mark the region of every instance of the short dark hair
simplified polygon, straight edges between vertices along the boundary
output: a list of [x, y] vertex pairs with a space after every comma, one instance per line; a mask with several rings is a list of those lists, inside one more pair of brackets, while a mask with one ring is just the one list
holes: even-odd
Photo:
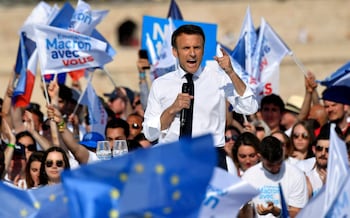
[[272, 163], [279, 161], [283, 158], [283, 152], [282, 143], [280, 140], [273, 136], [268, 136], [264, 138], [263, 139], [260, 144], [260, 153], [262, 157], [263, 158], [268, 161]]
[[114, 129], [115, 128], [122, 128], [124, 129], [124, 133], [126, 137], [127, 138], [128, 138], [130, 134], [129, 125], [126, 121], [120, 118], [113, 118], [107, 122], [105, 130], [105, 137], [106, 135], [107, 129], [110, 128]]
[[205, 35], [201, 27], [197, 26], [198, 25], [187, 24], [185, 25], [183, 25], [178, 28], [173, 32], [171, 42], [172, 47], [176, 48], [176, 41], [177, 37], [184, 33], [185, 34], [194, 35], [198, 35], [202, 36], [203, 40], [203, 44], [204, 46], [205, 39]]
[[263, 108], [263, 106], [267, 104], [271, 104], [275, 105], [279, 107], [281, 112], [284, 112], [285, 110], [285, 105], [281, 97], [280, 96], [273, 93], [269, 95], [263, 97], [261, 101], [261, 107], [259, 108]]

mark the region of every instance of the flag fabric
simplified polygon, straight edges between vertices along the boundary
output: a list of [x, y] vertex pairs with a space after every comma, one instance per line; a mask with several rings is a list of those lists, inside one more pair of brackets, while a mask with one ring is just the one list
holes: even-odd
[[322, 85], [328, 87], [332, 86], [333, 85], [343, 85], [350, 86], [350, 62], [347, 63], [338, 69], [333, 73], [329, 76], [324, 79], [325, 80], [319, 81], [318, 82]]
[[[252, 59], [256, 44], [258, 36], [255, 30], [255, 29], [252, 16], [250, 12], [250, 7], [248, 7], [244, 18], [238, 43], [234, 50], [233, 53], [233, 57], [237, 60], [241, 60], [244, 58], [245, 62], [242, 66], [247, 72], [251, 72], [252, 70]], [[239, 43], [244, 43], [244, 46], [240, 45]], [[242, 56], [244, 57], [237, 57], [239, 56], [243, 55]], [[245, 50], [240, 50], [240, 49], [244, 49]], [[235, 50], [237, 49], [238, 51]]]
[[245, 46], [245, 35], [238, 40], [238, 41], [234, 49], [230, 54], [230, 56], [240, 64], [243, 69], [246, 69], [246, 64], [245, 59], [246, 61]]
[[345, 179], [345, 182], [339, 190], [339, 191], [336, 196], [338, 196], [337, 197], [332, 204], [331, 208], [328, 211], [325, 217], [330, 218], [346, 217], [350, 217], [350, 173], [349, 171]]
[[31, 97], [34, 85], [37, 67], [38, 59], [38, 54], [35, 43], [33, 41], [26, 37], [24, 33], [21, 33], [20, 38], [20, 42], [18, 54], [15, 68], [15, 72], [18, 74], [18, 78], [14, 88], [13, 97], [12, 101], [16, 107], [26, 107], [30, 102]]
[[150, 73], [152, 81], [157, 78], [169, 72], [175, 71], [176, 67], [176, 59], [173, 55], [172, 52], [171, 37], [173, 32], [175, 31], [175, 27], [173, 22], [171, 18], [167, 18], [169, 22], [168, 27], [165, 31], [165, 40], [163, 41], [158, 60], [151, 67]]
[[202, 204], [200, 213], [199, 218], [205, 218], [209, 217], [214, 218], [231, 218], [236, 217], [241, 207], [250, 200], [254, 197], [259, 194], [259, 191], [240, 178], [231, 174], [224, 170], [216, 167], [214, 171], [213, 176], [208, 186], [206, 196]]
[[35, 28], [37, 47], [39, 51], [39, 55], [42, 73], [43, 75], [47, 74], [51, 74], [59, 72], [67, 72], [84, 68], [93, 68], [102, 66], [113, 60], [106, 52], [107, 47], [106, 43], [88, 36], [76, 33], [66, 30], [49, 26], [37, 25]]
[[69, 214], [68, 209], [67, 198], [64, 190], [61, 184], [43, 187], [36, 189], [25, 190], [21, 190], [11, 185], [0, 182], [0, 194], [3, 200], [0, 206], [0, 217], [5, 218], [21, 217], [25, 217], [46, 218], [46, 217], [55, 218], [68, 217]]
[[[58, 85], [59, 84], [65, 84], [66, 80], [66, 78], [67, 74], [63, 73], [58, 73], [56, 77]], [[56, 74], [45, 74], [44, 76], [43, 74], [44, 80], [46, 84], [51, 82], [55, 77]]]
[[335, 123], [331, 123], [330, 138], [329, 152], [327, 168], [328, 168], [326, 181], [325, 202], [324, 209], [326, 213], [329, 209], [334, 201], [338, 196], [337, 194], [344, 183], [347, 176], [349, 170], [348, 155], [346, 148], [345, 142], [339, 138], [335, 130]]
[[63, 172], [61, 176], [67, 195], [68, 194], [71, 216], [76, 218], [83, 217], [198, 217], [198, 213], [202, 202], [216, 162], [216, 156], [213, 144], [213, 139], [211, 135], [205, 135], [194, 139], [185, 138], [179, 141], [154, 147], [150, 149], [140, 149], [114, 159], [95, 163], [83, 166], [75, 170]]
[[320, 217], [324, 217], [325, 215], [323, 208], [324, 208], [325, 196], [325, 186], [323, 186], [316, 196], [311, 198], [304, 208], [300, 209], [302, 210], [297, 214], [297, 218], [301, 218]]
[[89, 115], [89, 123], [91, 127], [91, 132], [97, 132], [101, 134], [101, 135], [105, 135], [105, 129], [107, 122], [107, 118], [108, 116], [106, 111], [103, 105], [97, 95], [92, 85], [90, 79], [88, 82], [85, 90], [81, 97], [80, 104], [87, 106]]
[[251, 79], [249, 84], [253, 89], [258, 99], [261, 99], [263, 95], [268, 95], [272, 93], [278, 94], [279, 90], [279, 67], [280, 63], [285, 56], [291, 54], [291, 51], [285, 43], [281, 39], [268, 23], [262, 18], [259, 32], [258, 41], [257, 41], [252, 60], [252, 64]]
[[170, 18], [178, 20], [183, 20], [183, 17], [181, 12], [175, 0], [171, 0], [169, 9], [167, 17]]
[[279, 183], [279, 189], [281, 204], [281, 213], [280, 217], [283, 218], [287, 218], [291, 217], [289, 215], [288, 206], [285, 200], [283, 192], [281, 185], [281, 183]]

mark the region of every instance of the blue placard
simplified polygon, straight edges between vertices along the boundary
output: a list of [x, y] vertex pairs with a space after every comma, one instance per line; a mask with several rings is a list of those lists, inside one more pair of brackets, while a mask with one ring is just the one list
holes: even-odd
[[[146, 42], [146, 34], [148, 33], [150, 36], [157, 53], [160, 51], [156, 49], [160, 49], [164, 38], [164, 34], [165, 30], [168, 26], [169, 22], [167, 18], [163, 18], [148, 16], [143, 16], [142, 35], [141, 39], [142, 43], [141, 45], [142, 49], [147, 49]], [[203, 30], [205, 35], [205, 41], [204, 54], [202, 62], [203, 67], [205, 64], [206, 60], [213, 60], [213, 58], [216, 54], [216, 46], [217, 24], [204, 23], [188, 21], [180, 20], [172, 20], [176, 28], [182, 25], [187, 24], [192, 24], [200, 26]]]

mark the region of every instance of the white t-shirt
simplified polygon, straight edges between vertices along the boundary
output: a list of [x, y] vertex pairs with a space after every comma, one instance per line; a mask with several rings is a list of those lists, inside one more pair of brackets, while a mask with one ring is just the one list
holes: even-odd
[[305, 173], [311, 171], [312, 169], [315, 165], [316, 160], [315, 157], [313, 157], [303, 160], [299, 160], [295, 158], [291, 157], [289, 157], [288, 160], [289, 163], [295, 166]]
[[316, 169], [316, 167], [314, 167], [311, 171], [307, 172], [306, 175], [309, 179], [310, 183], [312, 187], [312, 197], [316, 196], [317, 194], [323, 186], [323, 184], [322, 179], [321, 179], [319, 174]]
[[[303, 172], [298, 169], [292, 165], [285, 162], [284, 161], [278, 174], [272, 174], [262, 167], [262, 163], [258, 163], [258, 164], [250, 168], [246, 171], [242, 177], [242, 179], [246, 181], [259, 190], [260, 194], [252, 199], [255, 206], [258, 204], [263, 204], [266, 206], [266, 201], [272, 201], [276, 207], [281, 208], [281, 204], [278, 183], [281, 183], [282, 188], [285, 200], [287, 205], [292, 206], [298, 208], [303, 208], [306, 204], [308, 200], [307, 186], [306, 181], [306, 177]], [[257, 217], [275, 217], [270, 213], [263, 216], [257, 214]]]

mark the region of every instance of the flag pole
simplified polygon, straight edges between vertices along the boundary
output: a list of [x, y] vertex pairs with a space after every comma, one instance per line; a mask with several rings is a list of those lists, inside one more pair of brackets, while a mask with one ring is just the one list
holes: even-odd
[[117, 86], [113, 79], [108, 71], [104, 66], [102, 69], [106, 74], [112, 83], [113, 83], [114, 87], [118, 87]]
[[305, 77], [307, 77], [307, 71], [305, 67], [302, 63], [296, 56], [293, 51], [291, 55], [294, 61], [299, 68], [301, 70]]
[[50, 104], [48, 95], [47, 88], [44, 76], [45, 75], [41, 74], [43, 85], [43, 86], [45, 97], [47, 104]]
[[[81, 104], [82, 99], [86, 92], [87, 88], [87, 86], [85, 86], [84, 90], [80, 95], [76, 105], [72, 113], [74, 115], [75, 115], [78, 109], [80, 102]], [[88, 82], [89, 84], [92, 80], [93, 73], [91, 71], [88, 78]]]

